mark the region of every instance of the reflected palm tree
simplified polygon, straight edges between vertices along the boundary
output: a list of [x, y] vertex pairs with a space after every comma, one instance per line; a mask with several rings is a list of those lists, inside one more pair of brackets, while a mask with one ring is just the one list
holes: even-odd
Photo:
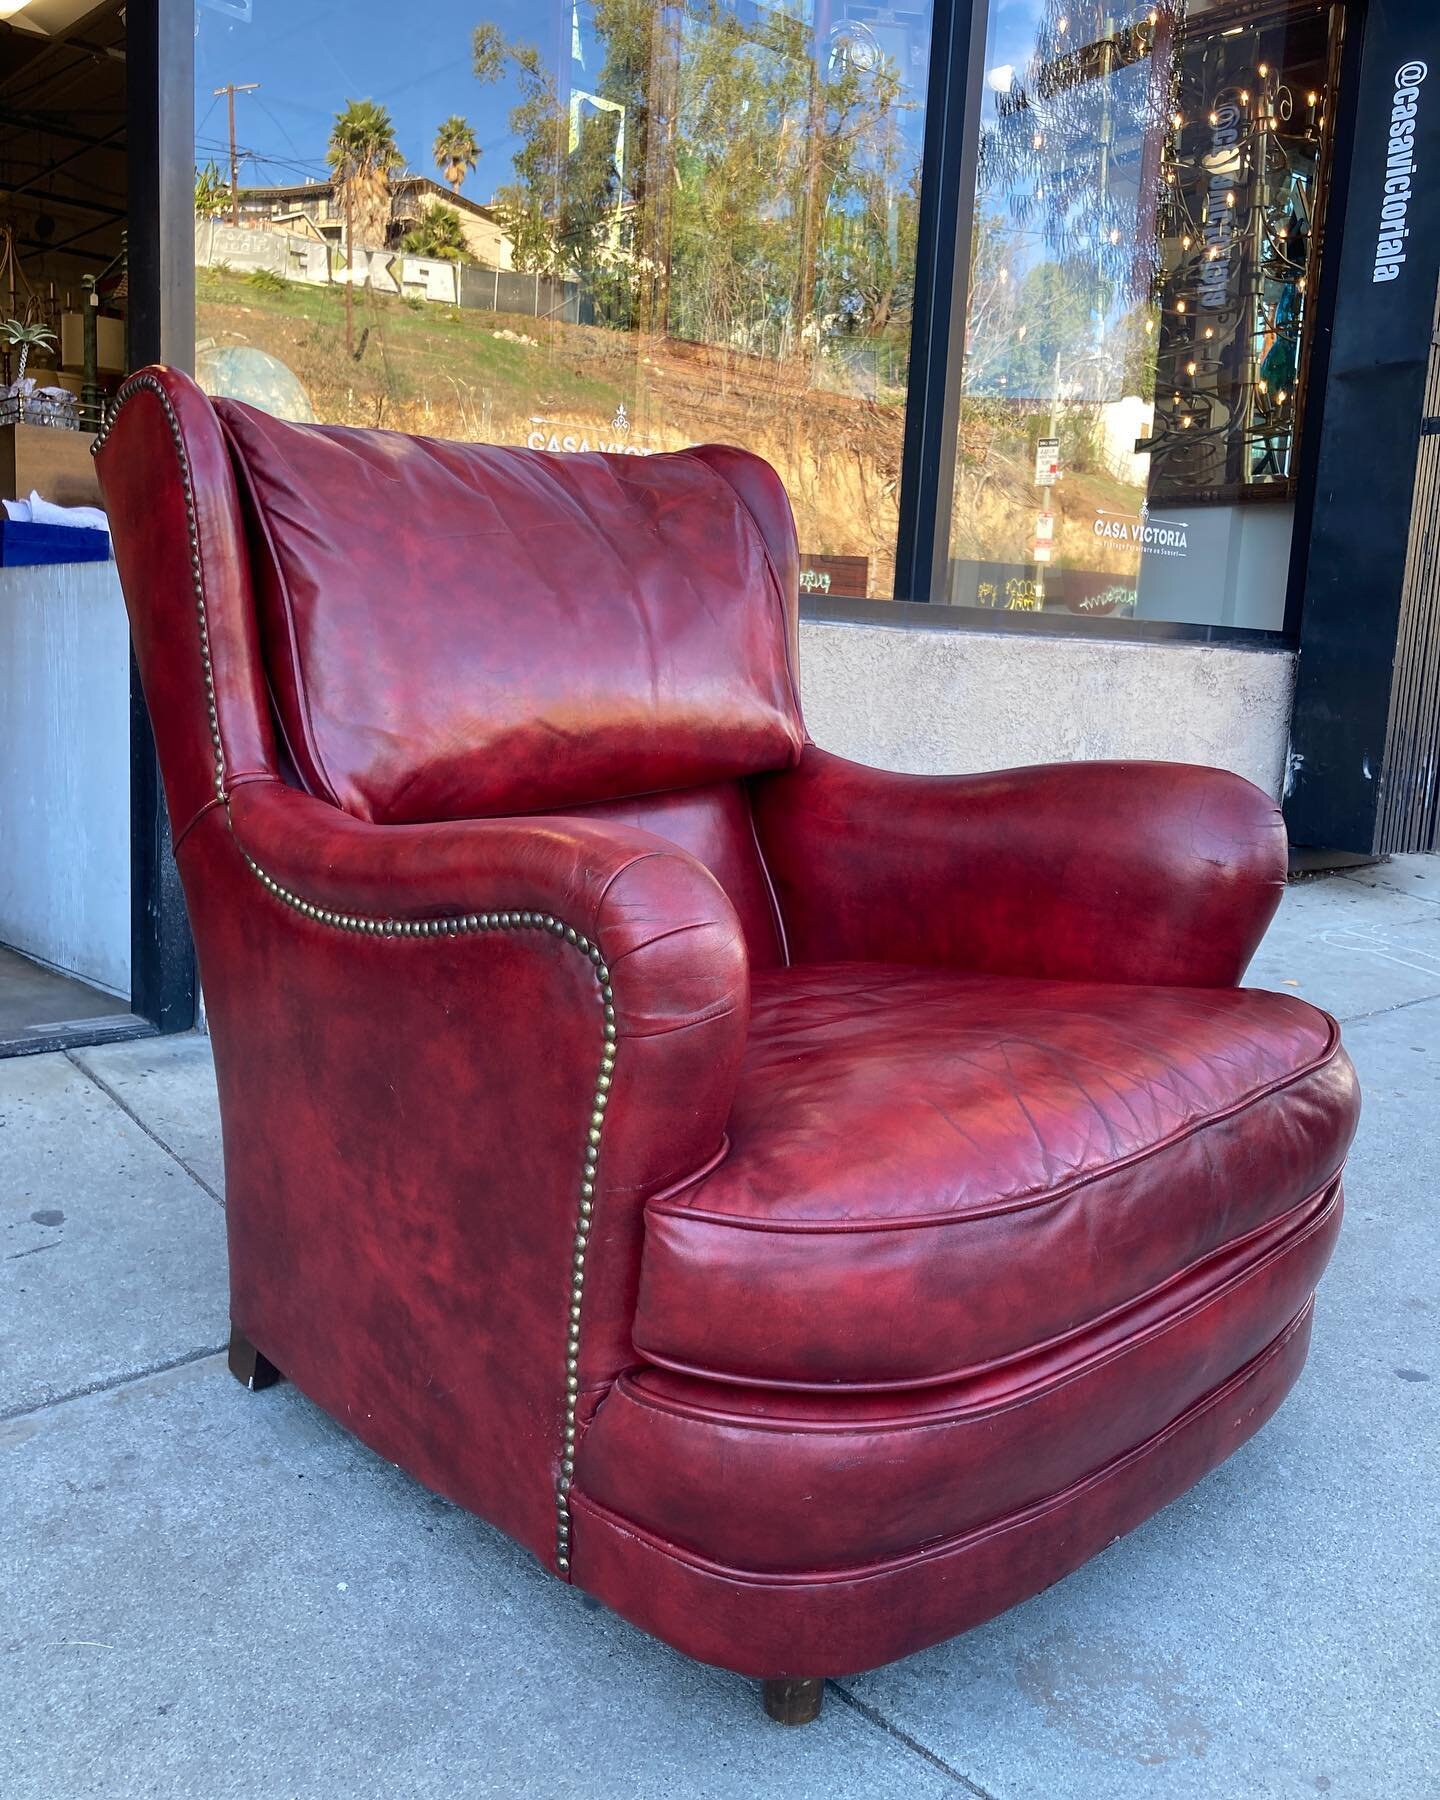
[[466, 177], [477, 165], [481, 152], [474, 131], [462, 115], [451, 115], [439, 126], [433, 147], [434, 162], [442, 171], [444, 180], [457, 195], [460, 191]]
[[350, 228], [362, 243], [383, 247], [388, 239], [391, 217], [390, 176], [404, 165], [388, 110], [371, 100], [351, 100], [334, 119], [326, 157], [334, 176], [336, 199], [344, 207]]
[[467, 247], [460, 215], [454, 208], [437, 201], [424, 212], [418, 222], [401, 240], [401, 247], [410, 254], [451, 261], [462, 261]]

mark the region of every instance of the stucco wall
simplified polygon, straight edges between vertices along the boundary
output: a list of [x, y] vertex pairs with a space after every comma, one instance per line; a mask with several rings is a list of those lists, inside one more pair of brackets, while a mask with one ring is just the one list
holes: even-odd
[[1135, 758], [1197, 762], [1230, 768], [1279, 796], [1287, 748], [1295, 658], [1287, 652], [1192, 644], [1138, 644], [1002, 633], [918, 629], [806, 620], [801, 625], [802, 688], [808, 728], [821, 746], [880, 767], [913, 772], [971, 771], [1040, 762], [1098, 758]]
[[0, 569], [0, 941], [110, 992], [128, 997], [130, 988], [130, 888], [129, 651], [125, 611], [114, 562]]

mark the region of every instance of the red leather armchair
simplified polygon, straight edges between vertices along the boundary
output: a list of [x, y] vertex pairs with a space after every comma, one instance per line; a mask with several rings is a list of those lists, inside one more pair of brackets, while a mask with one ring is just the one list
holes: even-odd
[[742, 451], [569, 457], [279, 422], [156, 368], [130, 378], [97, 453], [208, 998], [224, 1124], [236, 1372], [256, 1386], [279, 1370], [380, 1453], [521, 1541], [549, 1568], [690, 1655], [763, 1680], [777, 1716], [812, 1714], [823, 1677], [872, 1667], [969, 1628], [1053, 1582], [1197, 1480], [1267, 1419], [1302, 1367], [1315, 1285], [1334, 1244], [1357, 1089], [1333, 1021], [1298, 999], [1236, 986], [1281, 894], [1286, 847], [1275, 805], [1233, 775], [1173, 765], [1074, 765], [939, 780], [875, 773], [806, 742], [795, 681], [797, 555], [789, 508], [774, 472]]

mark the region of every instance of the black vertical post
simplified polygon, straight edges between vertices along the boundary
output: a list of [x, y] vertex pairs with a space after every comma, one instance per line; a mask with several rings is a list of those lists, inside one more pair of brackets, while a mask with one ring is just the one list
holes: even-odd
[[1426, 411], [1440, 256], [1440, 17], [1433, 0], [1372, 0], [1352, 26], [1364, 30], [1358, 58], [1346, 58], [1354, 85], [1338, 101], [1352, 113], [1353, 148], [1335, 198], [1345, 208], [1344, 236], [1331, 272], [1335, 281], [1316, 445], [1286, 809], [1291, 838], [1300, 845], [1365, 854], [1409, 845], [1386, 840], [1382, 819], [1386, 783], [1404, 777], [1393, 756], [1396, 687], [1425, 674], [1407, 665], [1415, 655], [1429, 656], [1428, 640], [1407, 640], [1404, 609], [1410, 582], [1411, 529], [1422, 440], [1440, 426]]
[[1332, 149], [1328, 192], [1323, 197], [1324, 206], [1318, 291], [1312, 296], [1314, 327], [1305, 375], [1306, 389], [1300, 439], [1296, 460], [1296, 496], [1284, 624], [1285, 634], [1299, 641], [1313, 525], [1321, 444], [1324, 440], [1324, 413], [1355, 147], [1355, 96], [1359, 87], [1364, 36], [1365, 0], [1354, 0], [1346, 9], [1335, 93], [1330, 103], [1336, 115], [1331, 122]]
[[[129, 351], [133, 368], [158, 360], [189, 371], [194, 364], [195, 312], [193, 225], [193, 114], [194, 0], [132, 0], [127, 12], [128, 233]], [[188, 1029], [195, 1021], [196, 991], [194, 952], [178, 876], [149, 719], [133, 657], [131, 661], [131, 794], [132, 1010], [165, 1033]]]
[[987, 0], [935, 0], [917, 238], [917, 261], [899, 506], [895, 599], [940, 602], [947, 596], [949, 527], [957, 446], [987, 12]]

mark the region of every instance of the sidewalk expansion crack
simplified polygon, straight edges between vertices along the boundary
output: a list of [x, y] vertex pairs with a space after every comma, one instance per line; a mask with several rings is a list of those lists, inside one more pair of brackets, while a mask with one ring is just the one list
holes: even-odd
[[894, 1724], [875, 1708], [860, 1699], [832, 1678], [826, 1683], [842, 1703], [955, 1783], [976, 1800], [997, 1800], [995, 1796], [974, 1782], [907, 1732]]
[[35, 1415], [80, 1399], [130, 1386], [200, 1361], [226, 1354], [228, 1345], [222, 1345], [195, 1350], [142, 1369], [101, 1379], [40, 1401], [0, 1411], [0, 1424]]
[[83, 1063], [70, 1050], [62, 1052], [71, 1064], [126, 1114], [135, 1125], [185, 1171], [187, 1175], [223, 1209], [224, 1199], [200, 1173], [148, 1124], [113, 1086]]
[[1369, 1011], [1342, 1017], [1339, 1022], [1345, 1027], [1411, 1009], [1415, 1007], [1435, 1004], [1440, 1001], [1440, 991], [1434, 994], [1425, 995]]
[[1440, 897], [1433, 897], [1427, 894], [1413, 893], [1381, 882], [1364, 880], [1358, 875], [1343, 871], [1339, 871], [1338, 878], [1366, 888], [1373, 892], [1388, 892], [1403, 900], [1416, 900], [1440, 907]]

